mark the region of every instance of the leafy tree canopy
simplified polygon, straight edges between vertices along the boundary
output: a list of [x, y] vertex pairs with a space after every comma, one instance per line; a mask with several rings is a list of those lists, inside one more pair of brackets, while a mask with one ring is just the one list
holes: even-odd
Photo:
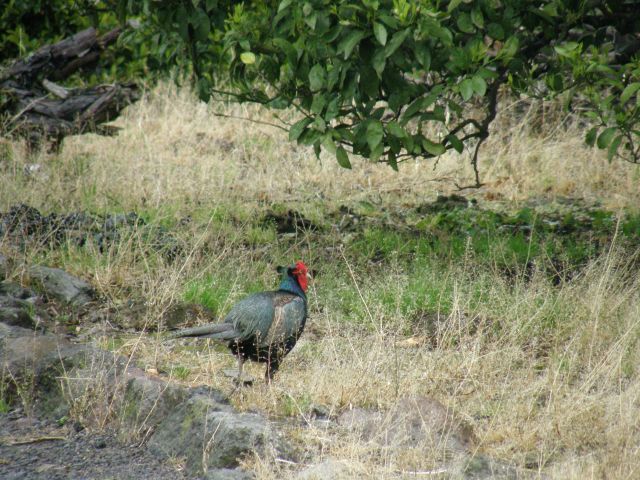
[[618, 158], [640, 164], [640, 4], [639, 0], [577, 1], [541, 0], [420, 0], [280, 0], [276, 1], [190, 0], [143, 1], [107, 0], [91, 3], [105, 12], [117, 11], [119, 20], [135, 16], [143, 26], [127, 38], [150, 72], [177, 65], [192, 70], [201, 98], [206, 99], [217, 90], [216, 78], [240, 101], [258, 102], [274, 109], [296, 108], [302, 119], [289, 127], [289, 139], [334, 153], [341, 166], [350, 168], [349, 154], [363, 155], [372, 161], [387, 162], [394, 170], [402, 160], [412, 157], [433, 158], [451, 149], [461, 152], [466, 145], [474, 148], [473, 162], [477, 173], [477, 149], [486, 137], [498, 107], [498, 92], [502, 87], [534, 97], [562, 96], [566, 106], [586, 116], [593, 125], [586, 134], [586, 142], [607, 150], [609, 159]]

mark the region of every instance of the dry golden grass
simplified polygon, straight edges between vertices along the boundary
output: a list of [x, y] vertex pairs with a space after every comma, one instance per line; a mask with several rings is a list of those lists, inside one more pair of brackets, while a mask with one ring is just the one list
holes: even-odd
[[[496, 274], [483, 284], [490, 302], [473, 303], [471, 266], [452, 266], [448, 275], [460, 279], [447, 301], [453, 306], [433, 348], [406, 340], [413, 318], [382, 303], [379, 293], [393, 287], [400, 298], [410, 282], [399, 265], [372, 277], [342, 275], [339, 284], [319, 281], [310, 288], [311, 326], [283, 366], [273, 387], [260, 385], [233, 395], [233, 402], [239, 409], [257, 409], [275, 417], [296, 416], [306, 421], [311, 404], [325, 405], [334, 414], [356, 405], [387, 410], [398, 399], [414, 393], [435, 397], [475, 428], [479, 451], [522, 467], [533, 466], [553, 478], [636, 478], [640, 473], [640, 375], [640, 288], [637, 273], [625, 270], [625, 253], [614, 247], [571, 282], [554, 287], [540, 275], [529, 282], [508, 282]], [[0, 211], [20, 201], [47, 211], [149, 211], [158, 223], [205, 211], [204, 220], [184, 227], [185, 256], [172, 264], [151, 256], [140, 258], [134, 234], [105, 256], [77, 253], [56, 256], [37, 250], [26, 252], [25, 261], [47, 258], [90, 280], [109, 304], [118, 306], [133, 298], [146, 300], [144, 319], [148, 325], [161, 325], [162, 314], [181, 297], [186, 282], [207, 276], [221, 276], [233, 265], [235, 278], [253, 277], [265, 284], [274, 282], [273, 272], [259, 267], [265, 260], [242, 240], [252, 233], [251, 210], [279, 203], [313, 215], [320, 210], [364, 200], [383, 205], [413, 205], [456, 190], [452, 183], [471, 184], [468, 156], [444, 156], [434, 170], [431, 162], [406, 162], [397, 174], [387, 167], [355, 159], [353, 171], [340, 170], [333, 158], [316, 159], [309, 149], [290, 144], [283, 132], [269, 126], [214, 116], [214, 112], [274, 122], [269, 113], [253, 107], [203, 105], [188, 92], [164, 84], [146, 96], [116, 123], [123, 129], [117, 138], [86, 136], [67, 139], [59, 156], [42, 153], [29, 158], [19, 143], [8, 144], [13, 156], [0, 161]], [[514, 125], [508, 108], [481, 154], [480, 164], [486, 187], [466, 194], [488, 201], [501, 200], [507, 208], [534, 198], [551, 199], [564, 196], [600, 202], [612, 209], [640, 206], [640, 169], [622, 162], [608, 163], [601, 152], [584, 147], [578, 127], [564, 130], [538, 126], [542, 117], [533, 108]], [[197, 348], [181, 348], [194, 342], [166, 343], [144, 333], [125, 338], [117, 351], [134, 357], [141, 367], [166, 373], [175, 380], [192, 385], [205, 383], [230, 392], [233, 386], [218, 372], [233, 365], [234, 359], [216, 344], [197, 343]], [[367, 441], [313, 425], [290, 429], [293, 440], [307, 448], [312, 463], [331, 457], [344, 461], [356, 477], [383, 478], [408, 468], [433, 468], [435, 453], [424, 450], [422, 459], [375, 455]], [[292, 475], [290, 467], [256, 458], [246, 462], [262, 478], [284, 478]], [[293, 246], [274, 246], [276, 255], [321, 258], [319, 246], [302, 239]], [[206, 219], [239, 208], [247, 218], [234, 230], [220, 230]], [[340, 307], [346, 294], [360, 291], [361, 323], [346, 322]], [[232, 286], [222, 311], [245, 293], [240, 282]], [[331, 267], [348, 273], [349, 253], [334, 259]], [[248, 365], [250, 372], [260, 379], [264, 366]], [[108, 339], [97, 334], [96, 341], [104, 346]], [[0, 243], [0, 251], [14, 248]]]
[[[127, 110], [116, 124], [124, 128], [118, 137], [110, 138], [89, 135], [66, 139], [61, 156], [55, 157], [44, 153], [28, 159], [23, 150], [13, 144], [14, 161], [3, 167], [4, 175], [0, 182], [0, 207], [5, 208], [17, 200], [48, 209], [59, 207], [104, 209], [116, 206], [133, 209], [171, 206], [175, 209], [188, 212], [195, 205], [228, 204], [235, 201], [245, 203], [327, 200], [332, 202], [377, 198], [386, 201], [415, 201], [454, 191], [454, 183], [470, 184], [472, 179], [468, 153], [443, 156], [434, 170], [432, 161], [407, 161], [397, 174], [385, 166], [355, 159], [353, 171], [342, 170], [331, 157], [323, 157], [319, 162], [309, 149], [291, 144], [281, 130], [251, 122], [214, 116], [213, 112], [276, 123], [269, 113], [254, 107], [213, 105], [198, 103], [190, 92], [164, 85]], [[621, 162], [607, 163], [603, 152], [584, 146], [579, 128], [559, 129], [557, 114], [539, 134], [527, 126], [541, 122], [540, 115], [533, 106], [515, 122], [510, 112], [517, 107], [505, 105], [505, 113], [496, 120], [491, 138], [481, 152], [480, 165], [486, 187], [470, 194], [516, 202], [535, 196], [552, 198], [560, 196], [598, 200], [613, 208], [640, 205], [639, 172], [638, 167]], [[23, 173], [36, 163], [40, 168], [30, 176]]]

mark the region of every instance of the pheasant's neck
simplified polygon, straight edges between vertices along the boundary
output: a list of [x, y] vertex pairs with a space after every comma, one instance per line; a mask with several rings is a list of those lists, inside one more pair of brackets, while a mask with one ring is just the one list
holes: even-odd
[[305, 293], [300, 286], [296, 279], [290, 276], [285, 277], [280, 284], [279, 290], [288, 292], [299, 296], [306, 301], [306, 297]]

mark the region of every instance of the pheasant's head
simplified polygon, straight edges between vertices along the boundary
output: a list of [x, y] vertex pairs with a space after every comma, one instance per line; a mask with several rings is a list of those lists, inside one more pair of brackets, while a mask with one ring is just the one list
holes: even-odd
[[308, 269], [306, 265], [301, 261], [297, 261], [293, 269], [291, 270], [291, 274], [295, 277], [303, 291], [306, 293], [308, 286]]
[[306, 265], [302, 261], [298, 261], [293, 265], [286, 267], [279, 266], [277, 269], [278, 272], [286, 275], [295, 279], [302, 290], [306, 293], [308, 286], [308, 269]]

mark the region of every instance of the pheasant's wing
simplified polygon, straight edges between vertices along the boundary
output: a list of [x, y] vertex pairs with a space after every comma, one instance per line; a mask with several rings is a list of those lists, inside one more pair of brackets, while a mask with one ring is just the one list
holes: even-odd
[[259, 338], [264, 338], [267, 334], [273, 321], [275, 309], [274, 304], [274, 299], [277, 292], [260, 292], [247, 297], [235, 304], [225, 318], [225, 323], [232, 325], [234, 330], [238, 333], [236, 339], [240, 341], [249, 339], [256, 335]]
[[272, 323], [268, 331], [265, 336], [258, 339], [258, 343], [264, 346], [274, 345], [284, 343], [291, 339], [295, 342], [300, 334], [303, 326], [303, 322], [306, 316], [306, 306], [304, 300], [298, 296], [279, 292], [274, 301], [274, 315]]

